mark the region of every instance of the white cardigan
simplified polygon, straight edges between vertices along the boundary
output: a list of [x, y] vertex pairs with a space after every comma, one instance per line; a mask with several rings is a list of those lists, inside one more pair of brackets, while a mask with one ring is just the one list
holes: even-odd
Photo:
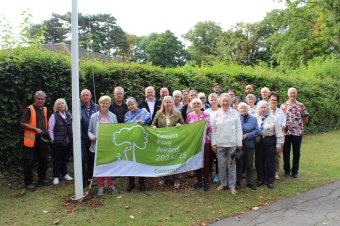
[[218, 110], [213, 118], [212, 123], [212, 142], [211, 140], [212, 145], [216, 145], [219, 147], [229, 147], [242, 146], [242, 128], [239, 113], [235, 110], [229, 107], [226, 112], [221, 109]]

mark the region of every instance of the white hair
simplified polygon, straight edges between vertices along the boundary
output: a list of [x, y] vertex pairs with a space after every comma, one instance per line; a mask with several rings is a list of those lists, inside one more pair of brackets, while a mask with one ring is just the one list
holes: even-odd
[[174, 90], [172, 94], [173, 98], [174, 96], [178, 96], [182, 97], [182, 92], [180, 90], [176, 90], [175, 91]]
[[116, 93], [120, 91], [123, 95], [124, 97], [124, 89], [122, 87], [118, 86], [114, 88], [114, 95], [115, 97]]
[[40, 90], [38, 91], [36, 91], [35, 95], [34, 93], [34, 98], [36, 98], [40, 96], [42, 96], [45, 100], [46, 98], [46, 93], [44, 91]]
[[193, 110], [193, 107], [194, 103], [199, 103], [201, 108], [202, 108], [203, 105], [201, 100], [198, 98], [194, 98], [192, 101], [191, 99], [190, 106]]
[[267, 109], [268, 113], [269, 111], [269, 103], [267, 101], [263, 100], [262, 100], [257, 104], [256, 113], [258, 115], [260, 115], [260, 109], [262, 104], [264, 104]]
[[66, 102], [64, 98], [58, 98], [55, 102], [54, 104], [53, 111], [56, 112], [58, 111], [58, 104], [61, 102], [63, 102], [65, 106], [65, 111], [68, 111], [68, 107]]
[[244, 102], [240, 102], [238, 105], [237, 109], [238, 109], [239, 112], [241, 108], [245, 107], [247, 110], [248, 112], [250, 109], [249, 105]]

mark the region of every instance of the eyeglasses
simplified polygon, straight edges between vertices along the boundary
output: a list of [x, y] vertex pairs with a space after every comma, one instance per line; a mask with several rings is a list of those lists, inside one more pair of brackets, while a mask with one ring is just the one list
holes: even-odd
[[200, 97], [200, 99], [206, 99], [206, 97]]
[[198, 102], [194, 102], [191, 104], [196, 105], [200, 105], [200, 103]]

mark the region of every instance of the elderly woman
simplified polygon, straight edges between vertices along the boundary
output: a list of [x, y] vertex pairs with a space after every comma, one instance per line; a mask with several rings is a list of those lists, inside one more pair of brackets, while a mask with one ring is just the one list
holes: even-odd
[[268, 102], [269, 100], [269, 96], [270, 92], [269, 88], [265, 87], [264, 86], [261, 90], [261, 94], [262, 100], [264, 100]]
[[52, 148], [53, 170], [53, 184], [57, 185], [59, 182], [60, 176], [67, 180], [74, 180], [67, 172], [67, 165], [72, 147], [72, 117], [68, 110], [67, 104], [64, 98], [60, 98], [55, 101], [53, 110], [54, 112], [51, 116], [49, 120], [49, 127], [48, 132], [52, 142]]
[[183, 105], [181, 102], [182, 98], [182, 92], [178, 90], [173, 91], [173, 94], [172, 94], [176, 108], [176, 110], [180, 111], [182, 109]]
[[256, 96], [253, 94], [248, 94], [246, 97], [246, 101], [249, 106], [249, 110], [248, 113], [253, 116], [256, 116]]
[[[277, 107], [277, 105], [279, 101], [279, 94], [275, 92], [271, 92], [269, 96], [269, 102], [270, 114], [271, 114], [276, 117], [277, 122], [279, 123], [282, 129], [282, 131], [284, 131], [286, 124], [286, 115], [281, 109]], [[275, 179], [280, 179], [278, 173], [280, 166], [281, 157], [281, 153], [277, 153], [276, 158], [276, 172]]]
[[211, 107], [209, 103], [208, 103], [206, 99], [206, 95], [202, 92], [198, 93], [198, 98], [201, 100], [202, 104], [202, 108], [203, 110], [207, 109]]
[[[180, 124], [184, 124], [184, 121], [182, 117], [180, 112], [176, 110], [173, 98], [170, 96], [165, 96], [162, 102], [161, 108], [156, 114], [151, 125], [154, 129], [155, 128], [177, 127], [182, 125]], [[175, 189], [180, 187], [180, 183], [179, 176], [175, 174], [174, 178], [175, 178], [174, 185]], [[161, 177], [159, 181], [159, 185], [162, 186], [164, 185], [164, 177]]]
[[281, 127], [274, 116], [270, 113], [269, 109], [269, 105], [267, 101], [259, 101], [257, 108], [257, 119], [258, 125], [260, 129], [260, 136], [256, 138], [255, 157], [255, 161], [257, 173], [257, 186], [262, 186], [266, 180], [267, 184], [267, 187], [271, 189], [273, 188], [274, 181], [275, 175], [275, 168], [276, 154], [281, 151], [281, 147], [283, 143], [284, 139], [283, 133]]
[[219, 171], [219, 175], [221, 184], [216, 190], [223, 190], [229, 187], [231, 194], [236, 195], [236, 191], [235, 187], [236, 181], [236, 160], [232, 159], [232, 155], [236, 150], [236, 148], [242, 148], [242, 129], [239, 114], [236, 110], [230, 108], [231, 100], [229, 94], [223, 93], [220, 97], [220, 101], [221, 109], [217, 111], [213, 119], [212, 126], [212, 149], [217, 155]]
[[[143, 125], [144, 124], [149, 124], [151, 121], [151, 116], [150, 114], [145, 108], [139, 109], [138, 106], [136, 99], [132, 97], [129, 97], [126, 102], [129, 110], [125, 115], [125, 123], [129, 123], [136, 122]], [[129, 192], [133, 190], [135, 186], [134, 179], [134, 177], [129, 177], [129, 181], [128, 186], [126, 190]], [[145, 178], [143, 177], [139, 177], [139, 187], [140, 191], [145, 191], [146, 188], [145, 183]]]
[[244, 153], [240, 160], [237, 161], [237, 177], [236, 188], [240, 188], [242, 176], [243, 165], [245, 170], [246, 176], [247, 186], [253, 190], [257, 190], [253, 178], [253, 164], [255, 144], [255, 138], [260, 132], [257, 122], [256, 118], [248, 113], [250, 107], [246, 103], [242, 102], [238, 106], [238, 110], [240, 114], [240, 118], [241, 122], [243, 135], [242, 138], [242, 144]]
[[[208, 97], [209, 102], [211, 106], [211, 107], [205, 110], [204, 112], [208, 113], [210, 117], [210, 125], [212, 124], [213, 116], [214, 118], [215, 114], [219, 109], [218, 103], [219, 97], [216, 93], [211, 93]], [[209, 172], [212, 176], [213, 166], [214, 161], [216, 165], [216, 172], [215, 176], [213, 180], [214, 183], [220, 183], [220, 181], [218, 171], [218, 163], [216, 155], [217, 154], [212, 151], [210, 152], [209, 163]]]
[[[88, 135], [91, 141], [90, 151], [94, 153], [96, 153], [96, 144], [98, 133], [97, 129], [98, 127], [98, 123], [118, 123], [117, 119], [115, 115], [109, 111], [109, 108], [111, 104], [111, 98], [108, 96], [102, 96], [99, 100], [99, 111], [91, 115], [88, 131]], [[104, 177], [98, 177], [98, 190], [97, 195], [99, 196], [103, 196], [104, 192]], [[113, 186], [112, 181], [112, 177], [106, 177], [108, 186], [111, 193], [118, 193], [117, 189]]]
[[194, 188], [198, 189], [203, 187], [204, 192], [209, 190], [209, 158], [211, 147], [211, 134], [210, 117], [208, 113], [201, 111], [202, 106], [203, 104], [200, 99], [196, 98], [194, 98], [191, 102], [191, 107], [194, 111], [187, 115], [186, 123], [188, 124], [203, 120], [205, 119], [207, 122], [207, 127], [205, 137], [204, 155], [203, 168], [199, 169], [195, 171], [196, 175], [197, 181], [194, 185]]

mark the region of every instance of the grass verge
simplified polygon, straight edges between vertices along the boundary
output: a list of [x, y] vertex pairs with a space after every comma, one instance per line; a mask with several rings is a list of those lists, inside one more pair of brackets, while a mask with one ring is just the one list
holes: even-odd
[[286, 178], [280, 173], [282, 179], [275, 182], [274, 189], [270, 190], [263, 186], [254, 191], [246, 188], [244, 183], [237, 195], [233, 196], [227, 191], [215, 191], [216, 185], [212, 185], [209, 192], [196, 191], [190, 188], [195, 179], [186, 179], [181, 189], [174, 191], [171, 185], [159, 188], [155, 180], [147, 178], [147, 191], [143, 193], [139, 192], [138, 188], [129, 193], [125, 192], [127, 178], [117, 178], [115, 182], [121, 193], [117, 195], [105, 194], [101, 200], [95, 196], [96, 186], [91, 190], [89, 195], [83, 202], [73, 201], [69, 198], [74, 194], [74, 188], [72, 183], [62, 181], [59, 186], [38, 187], [35, 192], [27, 192], [22, 187], [21, 182], [14, 181], [2, 177], [0, 192], [0, 225], [133, 225], [202, 225], [225, 217], [250, 211], [254, 207], [260, 207], [314, 188], [340, 179], [340, 130], [319, 135], [304, 137], [302, 147], [300, 167], [301, 180]]

